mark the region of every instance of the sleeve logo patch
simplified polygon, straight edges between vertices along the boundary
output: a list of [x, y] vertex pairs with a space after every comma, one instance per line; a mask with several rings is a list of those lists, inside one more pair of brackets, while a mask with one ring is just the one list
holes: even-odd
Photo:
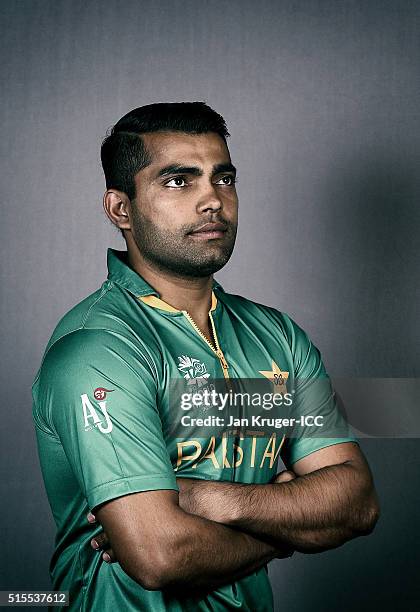
[[87, 394], [82, 394], [81, 396], [84, 419], [85, 432], [96, 428], [104, 434], [112, 432], [113, 426], [106, 408], [106, 401], [97, 401], [101, 412], [99, 415], [97, 410], [91, 402]]

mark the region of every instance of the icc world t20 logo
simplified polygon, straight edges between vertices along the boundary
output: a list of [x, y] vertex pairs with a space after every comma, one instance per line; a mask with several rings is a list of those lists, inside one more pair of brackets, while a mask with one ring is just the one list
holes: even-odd
[[184, 355], [178, 357], [178, 368], [183, 375], [188, 385], [194, 385], [200, 388], [209, 384], [207, 380], [210, 376], [210, 375], [207, 371], [206, 365], [197, 359]]

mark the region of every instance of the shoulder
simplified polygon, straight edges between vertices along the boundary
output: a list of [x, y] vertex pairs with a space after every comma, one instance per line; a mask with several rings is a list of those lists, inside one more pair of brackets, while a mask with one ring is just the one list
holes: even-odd
[[290, 346], [295, 347], [300, 343], [307, 341], [307, 334], [293, 318], [287, 313], [277, 308], [260, 303], [249, 299], [243, 296], [224, 292], [218, 292], [217, 295], [229, 310], [233, 316], [244, 317], [255, 320], [253, 322], [276, 327], [276, 332], [280, 331], [287, 339]]
[[111, 281], [106, 280], [101, 287], [75, 305], [66, 313], [62, 317], [58, 322], [50, 338], [46, 348], [46, 353], [51, 346], [61, 338], [72, 332], [83, 329], [95, 328], [112, 329], [118, 326], [120, 317], [112, 315], [120, 313], [123, 306], [127, 300], [126, 292], [122, 291], [116, 284]]
[[158, 385], [158, 373], [155, 362], [139, 343], [117, 332], [106, 329], [81, 328], [69, 332], [54, 342], [46, 352], [36, 377], [32, 385], [33, 415], [36, 422], [46, 425], [49, 431], [54, 431], [53, 423], [56, 418], [64, 418], [74, 411], [79, 409], [80, 399], [87, 394], [93, 394], [96, 400], [96, 392], [100, 393], [118, 389], [127, 399], [137, 398], [135, 403], [139, 405], [138, 394], [146, 393], [147, 397], [155, 397]]
[[[38, 378], [41, 371], [45, 371], [46, 367], [53, 368], [56, 363], [62, 368], [74, 364], [102, 363], [104, 360], [117, 361], [118, 356], [131, 360], [141, 361], [152, 370], [155, 370], [155, 360], [149, 349], [151, 343], [145, 338], [139, 336], [138, 315], [138, 306], [134, 296], [123, 290], [113, 282], [106, 280], [99, 289], [85, 298], [69, 310], [58, 322], [47, 344], [34, 383]], [[136, 321], [136, 330], [132, 323]]]

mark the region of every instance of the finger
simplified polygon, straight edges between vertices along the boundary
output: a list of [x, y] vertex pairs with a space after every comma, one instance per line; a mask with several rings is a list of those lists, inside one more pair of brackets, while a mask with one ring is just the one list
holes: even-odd
[[102, 531], [94, 537], [95, 538], [99, 544], [100, 548], [104, 550], [109, 547], [110, 547], [110, 543], [107, 536], [106, 532]]
[[96, 550], [105, 550], [109, 545], [110, 544], [107, 536], [105, 532], [104, 533], [103, 531], [98, 534], [91, 541], [91, 546]]
[[91, 539], [90, 544], [93, 549], [99, 551], [100, 549], [99, 543], [95, 540], [97, 539]]
[[96, 521], [96, 517], [90, 511], [87, 515], [87, 519], [89, 523], [94, 524]]
[[117, 561], [117, 560], [113, 551], [111, 548], [108, 548], [102, 555], [102, 559], [107, 563], [112, 563]]
[[296, 478], [295, 474], [292, 471], [286, 470], [277, 475], [275, 479], [276, 484], [277, 483], [281, 483], [288, 482]]

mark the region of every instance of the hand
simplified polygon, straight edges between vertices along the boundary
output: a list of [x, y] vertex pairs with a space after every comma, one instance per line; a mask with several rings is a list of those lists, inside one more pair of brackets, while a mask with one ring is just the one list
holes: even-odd
[[225, 482], [193, 478], [177, 477], [177, 483], [179, 490], [179, 506], [187, 513], [194, 514], [212, 521], [220, 523], [224, 523], [224, 517], [223, 512], [224, 504], [223, 493]]
[[271, 482], [274, 483], [283, 483], [288, 482], [295, 479], [296, 477], [295, 473], [293, 471], [289, 470], [285, 470], [275, 475]]
[[[91, 541], [91, 547], [98, 552], [102, 552], [102, 559], [108, 563], [112, 563], [117, 561], [114, 552], [110, 546], [109, 540], [105, 531], [100, 531]], [[87, 516], [87, 519], [90, 524], [94, 524], [97, 522], [95, 516], [90, 511]]]
[[[177, 477], [176, 479], [179, 490], [179, 506], [186, 512], [193, 514], [200, 514], [201, 517], [206, 515], [199, 513], [199, 502], [205, 490], [207, 481], [195, 478]], [[201, 489], [201, 496], [199, 492]]]

